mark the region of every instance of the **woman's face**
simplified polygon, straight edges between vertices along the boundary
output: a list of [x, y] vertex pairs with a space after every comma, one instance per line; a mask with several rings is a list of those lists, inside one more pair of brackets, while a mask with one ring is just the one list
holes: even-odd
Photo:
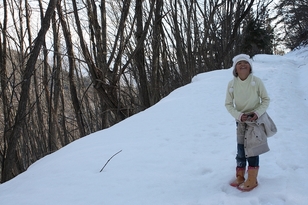
[[237, 62], [236, 67], [236, 71], [238, 75], [241, 80], [245, 80], [249, 75], [251, 72], [251, 68], [250, 64], [246, 61], [242, 60], [242, 61]]

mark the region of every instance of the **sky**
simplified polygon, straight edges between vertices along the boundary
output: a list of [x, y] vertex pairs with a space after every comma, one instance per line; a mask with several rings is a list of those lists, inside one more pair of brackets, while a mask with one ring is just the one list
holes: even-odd
[[270, 151], [260, 156], [260, 166], [258, 178], [259, 186], [249, 192], [243, 192], [229, 185], [235, 176], [236, 135], [235, 130], [235, 120], [227, 111], [224, 105], [227, 84], [232, 78], [232, 68], [199, 74], [194, 77], [191, 83], [177, 89], [153, 106], [107, 129], [86, 136], [39, 160], [30, 166], [28, 170], [9, 181], [0, 185], [0, 205], [7, 205], [239, 205], [308, 205], [308, 161], [308, 125], [308, 47], [289, 52], [285, 56], [267, 55], [254, 55], [253, 74], [263, 80], [271, 100], [270, 106], [267, 111], [277, 126], [278, 133], [268, 139]]

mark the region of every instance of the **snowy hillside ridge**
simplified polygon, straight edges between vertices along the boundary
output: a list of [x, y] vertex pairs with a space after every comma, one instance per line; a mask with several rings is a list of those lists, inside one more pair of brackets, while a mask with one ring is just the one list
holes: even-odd
[[[254, 74], [263, 80], [272, 101], [267, 112], [274, 121], [279, 132], [268, 140], [270, 151], [260, 156], [259, 186], [250, 192], [242, 192], [228, 185], [235, 175], [235, 158], [236, 150], [235, 121], [224, 106], [227, 84], [232, 78], [232, 69], [219, 70], [200, 74], [194, 77], [191, 83], [176, 90], [152, 107], [121, 122], [107, 129], [94, 133], [76, 141], [36, 162], [25, 172], [0, 186], [0, 205], [221, 205], [225, 204], [230, 205], [308, 205], [308, 179], [307, 175], [308, 137], [308, 117], [308, 48], [301, 48], [284, 56], [266, 55], [254, 55]], [[111, 159], [102, 172], [99, 172], [110, 157], [121, 150], [123, 150]]]

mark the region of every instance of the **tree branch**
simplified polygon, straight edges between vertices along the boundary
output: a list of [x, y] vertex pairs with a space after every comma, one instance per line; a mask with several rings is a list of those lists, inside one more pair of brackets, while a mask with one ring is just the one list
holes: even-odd
[[109, 162], [115, 155], [119, 154], [122, 150], [121, 150], [119, 151], [113, 155], [113, 156], [108, 159], [110, 160], [107, 160], [107, 161], [103, 167], [100, 171], [101, 173], [103, 170]]

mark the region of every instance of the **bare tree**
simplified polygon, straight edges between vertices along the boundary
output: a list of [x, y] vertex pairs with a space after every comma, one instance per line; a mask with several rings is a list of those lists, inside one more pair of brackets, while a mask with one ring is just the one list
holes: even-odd
[[18, 108], [15, 119], [14, 127], [13, 128], [12, 133], [8, 139], [7, 148], [7, 152], [6, 157], [4, 160], [4, 166], [2, 172], [2, 181], [7, 181], [26, 169], [21, 163], [18, 158], [17, 153], [18, 147], [18, 143], [17, 143], [21, 136], [23, 126], [25, 122], [25, 118], [29, 110], [28, 103], [29, 91], [31, 79], [41, 47], [44, 41], [45, 35], [50, 26], [50, 20], [53, 14], [53, 12], [57, 3], [57, 0], [50, 0], [48, 7], [46, 11], [44, 19], [42, 21], [42, 26], [36, 39], [30, 56], [29, 57], [23, 77], [23, 81]]

